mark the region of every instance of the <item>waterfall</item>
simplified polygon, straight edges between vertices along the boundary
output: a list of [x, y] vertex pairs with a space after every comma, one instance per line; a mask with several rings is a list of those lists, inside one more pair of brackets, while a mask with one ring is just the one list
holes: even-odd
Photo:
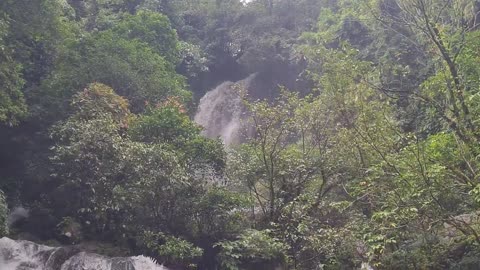
[[155, 263], [152, 259], [144, 256], [111, 258], [91, 253], [81, 252], [76, 246], [66, 247], [50, 247], [23, 240], [13, 240], [5, 237], [0, 239], [0, 269], [3, 270], [168, 270], [168, 269]]
[[238, 92], [238, 87], [248, 90], [252, 82], [257, 74], [253, 74], [236, 83], [228, 81], [224, 82], [206, 94], [201, 98], [197, 112], [194, 119], [196, 123], [204, 127], [203, 135], [212, 138], [220, 137], [226, 145], [236, 144], [240, 142], [242, 137], [242, 116], [245, 110]]

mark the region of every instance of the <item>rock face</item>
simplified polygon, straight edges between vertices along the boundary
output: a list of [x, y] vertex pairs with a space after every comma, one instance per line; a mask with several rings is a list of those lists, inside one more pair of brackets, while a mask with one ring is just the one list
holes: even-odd
[[95, 254], [83, 252], [76, 246], [64, 247], [50, 247], [23, 240], [13, 240], [5, 237], [0, 239], [0, 269], [3, 270], [94, 270], [168, 270], [168, 269], [155, 263], [152, 259], [144, 256], [111, 258]]

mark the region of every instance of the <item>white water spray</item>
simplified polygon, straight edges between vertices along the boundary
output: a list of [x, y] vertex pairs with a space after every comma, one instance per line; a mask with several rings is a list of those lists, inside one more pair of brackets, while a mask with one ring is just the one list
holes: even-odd
[[7, 223], [8, 227], [10, 227], [16, 222], [20, 220], [25, 219], [29, 217], [29, 210], [21, 206], [17, 207], [15, 207], [10, 213], [7, 218]]
[[5, 237], [0, 239], [0, 269], [3, 270], [169, 270], [166, 268], [157, 264], [150, 258], [142, 256], [130, 257], [121, 257], [111, 258], [91, 253], [81, 252], [75, 247], [50, 247], [23, 240], [13, 240]]
[[200, 101], [197, 113], [194, 118], [195, 122], [204, 127], [203, 135], [212, 138], [220, 137], [226, 145], [236, 144], [240, 142], [242, 136], [241, 132], [242, 126], [242, 116], [244, 112], [244, 107], [238, 92], [238, 88], [244, 89], [248, 90], [256, 75], [255, 73], [246, 78], [235, 83], [228, 81], [224, 82], [206, 94]]

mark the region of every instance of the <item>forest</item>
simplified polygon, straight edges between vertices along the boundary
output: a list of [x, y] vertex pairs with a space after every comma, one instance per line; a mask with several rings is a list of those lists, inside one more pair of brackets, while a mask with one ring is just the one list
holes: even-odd
[[[10, 0], [0, 0], [0, 237], [32, 241], [50, 246], [93, 245], [97, 253], [112, 257], [144, 255], [170, 269], [204, 270], [437, 269], [480, 269], [480, 1], [474, 0]], [[198, 122], [199, 108], [218, 109], [217, 118], [230, 117], [229, 132], [235, 127], [236, 139], [228, 142], [220, 132], [207, 133], [208, 125], [223, 123], [210, 117]], [[210, 90], [221, 91], [228, 88], [219, 107], [212, 107]], [[234, 106], [238, 113], [234, 118], [228, 110]]]

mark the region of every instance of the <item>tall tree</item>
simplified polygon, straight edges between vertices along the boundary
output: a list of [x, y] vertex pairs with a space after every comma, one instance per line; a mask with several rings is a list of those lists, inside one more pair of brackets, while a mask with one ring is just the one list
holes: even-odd
[[5, 40], [8, 34], [9, 26], [9, 22], [5, 19], [0, 19], [0, 58], [1, 62], [0, 71], [0, 122], [10, 125], [17, 124], [19, 119], [22, 119], [26, 114], [26, 106], [22, 90], [23, 90], [24, 81], [21, 72], [22, 71], [20, 63], [16, 62], [13, 57], [13, 52], [9, 45]]

